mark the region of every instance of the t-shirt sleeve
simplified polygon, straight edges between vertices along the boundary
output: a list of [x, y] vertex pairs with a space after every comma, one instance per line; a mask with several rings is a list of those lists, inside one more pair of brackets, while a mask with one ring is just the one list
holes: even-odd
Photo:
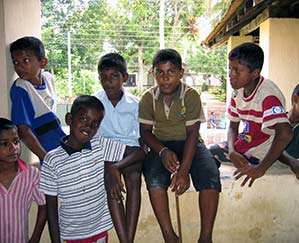
[[33, 187], [32, 196], [34, 201], [39, 205], [45, 205], [46, 203], [45, 199], [45, 195], [39, 190], [40, 172], [36, 167], [31, 166], [31, 168], [33, 175]]
[[126, 145], [117, 141], [112, 140], [112, 139], [101, 137], [100, 138], [100, 143], [103, 144], [103, 148], [104, 158], [105, 161], [114, 162], [116, 162], [122, 159], [124, 155], [126, 147]]
[[153, 97], [149, 90], [141, 97], [141, 99], [139, 103], [139, 123], [150, 125], [154, 125], [155, 120], [154, 117], [153, 101]]
[[285, 111], [282, 103], [280, 99], [276, 96], [272, 95], [273, 96], [266, 96], [262, 103], [263, 115], [262, 128], [263, 132], [269, 133], [269, 129], [271, 130], [275, 124], [282, 123], [289, 123], [286, 112]]
[[41, 170], [41, 174], [39, 186], [40, 191], [41, 191], [45, 194], [53, 196], [57, 196], [58, 192], [57, 178], [57, 174], [55, 173], [55, 169], [50, 162], [51, 162], [51, 157], [47, 154], [44, 159], [43, 166], [42, 164]]
[[13, 86], [10, 93], [12, 103], [11, 106], [11, 119], [15, 124], [20, 125], [27, 125], [31, 127], [31, 121], [34, 116], [34, 109], [32, 103], [28, 94], [25, 90], [19, 87]]
[[[235, 122], [240, 122], [241, 119], [240, 118], [237, 111], [236, 102], [234, 98], [232, 98], [231, 97], [230, 101], [227, 111], [227, 116], [230, 121]], [[233, 97], [233, 95], [231, 96]]]
[[204, 114], [201, 100], [200, 96], [196, 90], [192, 89], [188, 89], [186, 92], [184, 102], [185, 102], [186, 114], [186, 126], [188, 126], [192, 125], [196, 122], [198, 121], [201, 122], [205, 122], [206, 120]]

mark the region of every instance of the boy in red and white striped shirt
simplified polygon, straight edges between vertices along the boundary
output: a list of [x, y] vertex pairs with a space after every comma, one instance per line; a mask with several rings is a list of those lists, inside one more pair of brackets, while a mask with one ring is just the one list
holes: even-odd
[[[40, 173], [36, 167], [26, 165], [19, 157], [21, 152], [20, 141], [18, 134], [16, 125], [8, 119], [0, 118], [0, 243], [32, 243], [39, 242], [46, 222], [46, 210], [44, 194], [41, 193], [38, 188]], [[33, 200], [38, 204], [38, 214], [34, 230], [32, 235], [29, 239], [28, 230], [28, 214]]]
[[[264, 59], [264, 54], [262, 48], [255, 44], [251, 43], [244, 43], [231, 50], [228, 57], [229, 61], [229, 79], [231, 86], [234, 90], [230, 102], [227, 113], [228, 118], [230, 122], [227, 135], [229, 140], [210, 147], [210, 151], [215, 157], [221, 161], [231, 161], [237, 169], [234, 174], [236, 179], [240, 179], [244, 175], [244, 179], [241, 185], [244, 186], [247, 182], [250, 187], [256, 179], [264, 175], [267, 170], [277, 159], [287, 163], [287, 161], [282, 160], [282, 154], [292, 138], [292, 130], [285, 109], [285, 98], [278, 86], [272, 81], [261, 76], [260, 72], [262, 68]], [[242, 123], [243, 131], [239, 134], [239, 128]]]

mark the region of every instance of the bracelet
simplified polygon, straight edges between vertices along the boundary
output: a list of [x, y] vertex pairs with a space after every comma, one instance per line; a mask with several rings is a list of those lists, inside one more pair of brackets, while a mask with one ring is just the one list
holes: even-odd
[[164, 151], [169, 149], [167, 147], [163, 147], [159, 152], [158, 154], [160, 158], [161, 157], [162, 157], [163, 150]]

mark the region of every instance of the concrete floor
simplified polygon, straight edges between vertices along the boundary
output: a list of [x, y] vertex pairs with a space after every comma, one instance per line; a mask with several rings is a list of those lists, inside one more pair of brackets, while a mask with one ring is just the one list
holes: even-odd
[[[232, 178], [233, 168], [230, 164], [225, 164], [221, 166], [221, 174], [223, 190], [220, 196], [219, 207], [214, 229], [214, 242], [219, 243], [233, 243], [237, 242], [248, 243], [299, 243], [299, 218], [298, 220], [299, 210], [298, 204], [299, 196], [299, 183], [294, 176], [286, 166], [278, 163], [270, 169], [266, 175], [256, 181], [252, 188], [244, 187], [240, 186], [241, 181], [236, 181]], [[199, 230], [199, 216], [197, 204], [197, 193], [191, 190], [180, 197], [180, 206], [183, 242], [188, 243], [197, 242]], [[142, 192], [142, 205], [136, 237], [135, 243], [147, 243], [151, 242], [162, 243], [163, 239], [149, 202], [147, 192], [143, 183]], [[175, 198], [170, 192], [170, 203], [173, 225], [177, 229]], [[30, 211], [30, 227], [34, 223], [34, 219], [36, 212], [35, 204]], [[118, 242], [115, 232], [112, 229], [109, 233], [110, 238], [109, 242], [114, 243]], [[41, 242], [46, 243], [50, 242], [47, 228], [45, 228]]]

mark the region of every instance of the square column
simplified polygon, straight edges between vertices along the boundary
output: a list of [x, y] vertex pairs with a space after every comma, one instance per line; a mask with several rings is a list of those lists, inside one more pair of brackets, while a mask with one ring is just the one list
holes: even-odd
[[299, 81], [299, 19], [289, 18], [269, 18], [260, 25], [260, 44], [264, 51], [265, 57], [264, 66], [262, 72], [264, 76], [274, 81], [282, 91], [286, 99], [286, 108], [288, 111], [291, 107], [291, 96], [293, 89]]

